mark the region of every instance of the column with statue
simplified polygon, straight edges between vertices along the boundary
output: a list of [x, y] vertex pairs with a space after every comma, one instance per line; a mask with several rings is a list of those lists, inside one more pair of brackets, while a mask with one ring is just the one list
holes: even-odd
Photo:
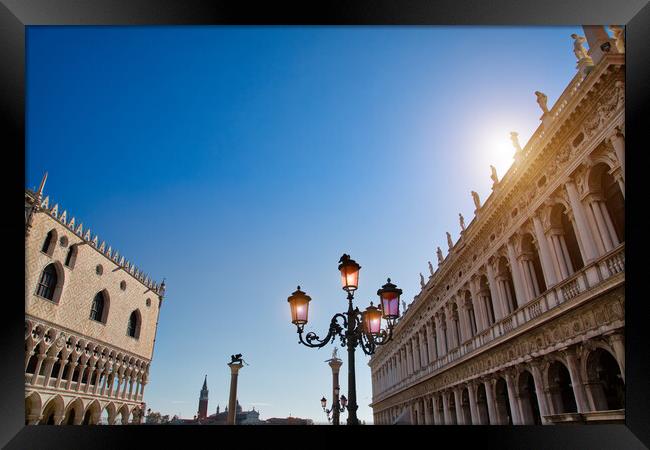
[[327, 361], [332, 370], [332, 388], [333, 398], [332, 417], [333, 425], [339, 425], [340, 409], [339, 394], [340, 390], [339, 383], [339, 372], [341, 365], [342, 367], [343, 362], [337, 355], [337, 348], [335, 347], [332, 354], [332, 358]]
[[241, 354], [237, 354], [235, 355], [231, 355], [231, 362], [227, 364], [231, 370], [231, 378], [229, 402], [228, 410], [227, 425], [235, 425], [236, 414], [237, 410], [236, 406], [237, 392], [237, 386], [238, 374], [239, 370], [243, 367], [243, 359]]

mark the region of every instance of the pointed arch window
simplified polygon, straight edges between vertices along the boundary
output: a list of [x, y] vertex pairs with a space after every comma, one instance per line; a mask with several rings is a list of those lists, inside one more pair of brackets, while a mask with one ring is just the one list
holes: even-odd
[[127, 335], [135, 338], [139, 338], [140, 329], [141, 321], [140, 315], [138, 310], [134, 310], [131, 314], [128, 321], [127, 330]]
[[106, 302], [104, 294], [101, 290], [95, 296], [92, 302], [90, 314], [90, 319], [100, 322], [105, 323], [105, 316]]
[[51, 256], [53, 252], [57, 239], [57, 235], [55, 230], [53, 229], [48, 232], [48, 233], [43, 243], [43, 245], [41, 251], [46, 254]]
[[54, 300], [54, 293], [57, 285], [58, 277], [56, 269], [53, 263], [45, 267], [40, 277], [37, 289], [37, 295], [50, 300]]
[[65, 261], [65, 266], [69, 267], [70, 268], [74, 268], [74, 267], [76, 260], [77, 255], [78, 247], [77, 245], [71, 245], [68, 250]]

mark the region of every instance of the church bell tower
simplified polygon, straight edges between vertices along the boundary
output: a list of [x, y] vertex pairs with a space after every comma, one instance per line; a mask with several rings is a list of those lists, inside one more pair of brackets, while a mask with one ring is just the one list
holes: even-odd
[[208, 402], [207, 374], [204, 380], [203, 386], [200, 392], [199, 404], [198, 409], [198, 413], [197, 417], [199, 420], [207, 418]]

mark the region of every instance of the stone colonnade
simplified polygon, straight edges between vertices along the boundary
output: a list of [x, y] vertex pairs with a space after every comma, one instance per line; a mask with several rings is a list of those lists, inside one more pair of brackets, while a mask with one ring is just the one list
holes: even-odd
[[[130, 411], [141, 404], [148, 379], [148, 373], [150, 361], [80, 336], [76, 336], [49, 324], [27, 317], [25, 333], [25, 379], [26, 397], [36, 392], [46, 397], [53, 393], [59, 393], [72, 403], [77, 399], [97, 399], [104, 403], [125, 406]], [[48, 405], [44, 404], [37, 408], [33, 406], [39, 402], [27, 402], [33, 407], [31, 412], [26, 413], [28, 423], [43, 421], [42, 416]], [[96, 413], [97, 417], [106, 406], [98, 411], [93, 405], [92, 418]], [[107, 408], [109, 419], [112, 415], [112, 408]], [[86, 408], [92, 406], [92, 402], [87, 402]], [[55, 420], [64, 421], [62, 415]], [[75, 414], [79, 413], [76, 407]]]
[[380, 410], [375, 409], [374, 424], [391, 424], [405, 411], [411, 424], [420, 425], [513, 425], [547, 424], [554, 415], [568, 415], [599, 411], [624, 409], [624, 385], [625, 375], [624, 338], [622, 329], [618, 329], [607, 334], [520, 364], [516, 364], [490, 374], [451, 386], [440, 391], [424, 394]]

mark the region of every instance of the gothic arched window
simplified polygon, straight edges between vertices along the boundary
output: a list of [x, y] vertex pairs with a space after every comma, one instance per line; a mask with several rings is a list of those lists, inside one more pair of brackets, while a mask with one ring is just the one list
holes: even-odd
[[51, 256], [53, 252], [56, 243], [57, 237], [56, 231], [53, 229], [48, 232], [48, 233], [43, 243], [43, 245], [41, 251]]
[[140, 313], [136, 310], [131, 313], [129, 319], [127, 329], [127, 335], [135, 338], [139, 338], [140, 326]]
[[92, 302], [90, 314], [90, 319], [100, 322], [105, 322], [104, 318], [105, 300], [103, 292], [99, 291], [95, 296]]
[[73, 269], [76, 261], [77, 251], [77, 245], [71, 245], [68, 250], [65, 261], [65, 265]]
[[55, 289], [57, 285], [58, 278], [56, 269], [54, 264], [50, 264], [44, 268], [44, 269], [39, 280], [37, 291], [37, 295], [45, 298], [53, 301]]

